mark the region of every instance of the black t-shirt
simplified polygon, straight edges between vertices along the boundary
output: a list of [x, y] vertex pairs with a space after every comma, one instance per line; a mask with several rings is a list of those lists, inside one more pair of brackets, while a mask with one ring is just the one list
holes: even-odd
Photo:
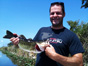
[[[34, 40], [38, 41], [39, 40], [44, 40], [48, 39], [50, 44], [52, 45], [57, 53], [64, 56], [68, 56], [69, 54], [73, 55], [77, 53], [83, 53], [84, 51], [82, 45], [80, 41], [76, 35], [76, 34], [66, 28], [65, 27], [61, 29], [56, 29], [58, 30], [54, 29], [50, 28], [52, 27], [44, 27], [40, 29], [34, 38]], [[36, 65], [34, 66], [64, 66], [60, 64], [55, 61], [54, 61], [46, 56], [44, 51], [43, 53], [42, 51], [42, 53], [37, 54]]]

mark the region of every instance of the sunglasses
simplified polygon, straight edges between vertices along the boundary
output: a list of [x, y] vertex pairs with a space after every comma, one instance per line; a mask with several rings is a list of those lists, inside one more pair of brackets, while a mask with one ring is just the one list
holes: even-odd
[[52, 5], [50, 6], [56, 5], [54, 4], [59, 5], [65, 6], [64, 5], [64, 3], [62, 2], [55, 2], [50, 4]]

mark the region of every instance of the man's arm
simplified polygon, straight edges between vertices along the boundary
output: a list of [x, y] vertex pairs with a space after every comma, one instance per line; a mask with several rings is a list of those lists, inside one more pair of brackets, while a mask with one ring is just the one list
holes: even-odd
[[54, 48], [52, 48], [54, 47], [50, 45], [50, 47], [46, 47], [45, 52], [48, 57], [57, 62], [65, 66], [83, 66], [83, 60], [82, 53], [78, 53], [74, 55], [71, 57], [66, 57], [59, 54], [55, 52]]

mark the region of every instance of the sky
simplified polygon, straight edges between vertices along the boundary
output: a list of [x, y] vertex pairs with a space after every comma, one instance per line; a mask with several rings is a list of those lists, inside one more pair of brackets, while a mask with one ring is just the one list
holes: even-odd
[[88, 21], [88, 7], [87, 9], [83, 8], [81, 8], [82, 3], [81, 0], [0, 0], [0, 47], [5, 46], [11, 41], [9, 39], [5, 39], [2, 37], [6, 34], [6, 30], [8, 30], [14, 33], [17, 33], [19, 35], [23, 34], [26, 38], [34, 38], [34, 37], [40, 28], [43, 27], [51, 26], [50, 18], [49, 13], [50, 4], [53, 2], [64, 2], [65, 8], [65, 15], [63, 23], [64, 26], [69, 29], [70, 27], [67, 22], [68, 21], [73, 20], [71, 21], [75, 21], [79, 20], [80, 24], [83, 21], [87, 23]]

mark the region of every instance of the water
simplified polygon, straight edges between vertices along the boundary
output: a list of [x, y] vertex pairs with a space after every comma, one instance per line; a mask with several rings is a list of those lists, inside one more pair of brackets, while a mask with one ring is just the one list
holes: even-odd
[[5, 54], [4, 54], [0, 51], [0, 66], [18, 66], [14, 64], [13, 63]]

